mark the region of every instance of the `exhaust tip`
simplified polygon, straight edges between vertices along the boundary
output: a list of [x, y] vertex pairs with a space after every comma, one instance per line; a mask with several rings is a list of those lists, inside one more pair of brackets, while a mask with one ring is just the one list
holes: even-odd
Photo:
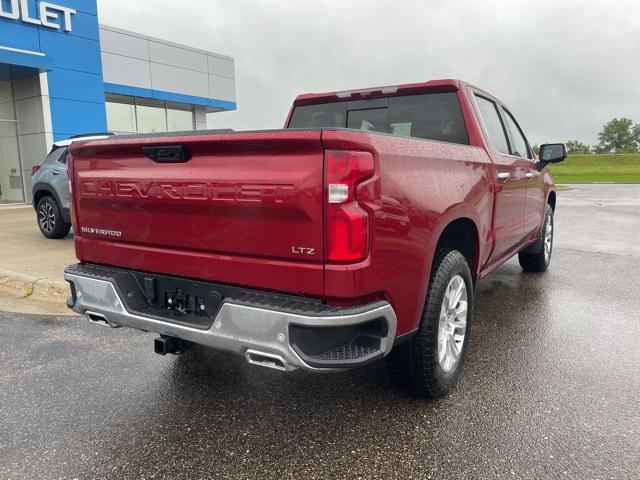
[[245, 351], [245, 357], [248, 363], [281, 371], [289, 371], [291, 369], [282, 357], [276, 354], [273, 354], [249, 349]]
[[88, 321], [92, 324], [105, 327], [117, 328], [121, 326], [109, 322], [105, 315], [96, 312], [86, 311], [85, 315]]

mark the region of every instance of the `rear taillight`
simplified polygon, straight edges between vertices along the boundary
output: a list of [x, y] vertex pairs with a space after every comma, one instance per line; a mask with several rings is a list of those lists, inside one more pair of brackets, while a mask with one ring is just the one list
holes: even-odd
[[369, 213], [358, 201], [358, 186], [366, 179], [372, 176], [375, 171], [373, 155], [369, 152], [328, 150], [326, 154], [326, 214], [327, 248], [327, 262], [355, 262], [365, 259], [368, 253], [370, 220]]
[[32, 177], [41, 167], [41, 165], [37, 164], [38, 165], [33, 165], [31, 170], [32, 174]]
[[70, 198], [71, 198], [70, 207], [71, 218], [72, 224], [74, 228], [74, 232], [79, 233], [77, 212], [75, 204], [74, 185], [75, 172], [74, 167], [74, 159], [71, 153], [67, 151], [66, 158], [66, 162], [69, 186]]
[[73, 184], [74, 172], [73, 157], [70, 152], [66, 152], [66, 158], [65, 162], [67, 170], [67, 175], [69, 187], [70, 195], [72, 198], [73, 192]]

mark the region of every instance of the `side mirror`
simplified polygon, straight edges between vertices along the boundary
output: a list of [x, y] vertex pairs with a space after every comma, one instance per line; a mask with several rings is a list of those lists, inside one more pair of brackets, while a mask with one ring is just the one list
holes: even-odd
[[568, 154], [567, 149], [565, 144], [561, 143], [550, 143], [541, 145], [539, 151], [539, 160], [542, 165], [561, 162], [567, 158]]

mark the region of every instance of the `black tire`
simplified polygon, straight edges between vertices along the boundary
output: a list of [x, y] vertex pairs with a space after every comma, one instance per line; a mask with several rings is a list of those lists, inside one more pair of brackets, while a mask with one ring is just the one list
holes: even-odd
[[[468, 347], [471, 321], [473, 317], [473, 283], [469, 267], [465, 258], [459, 251], [442, 250], [437, 253], [432, 270], [426, 302], [418, 331], [412, 339], [394, 348], [387, 357], [387, 368], [391, 378], [407, 386], [416, 394], [423, 397], [435, 398], [447, 394], [456, 384], [462, 369]], [[446, 372], [438, 360], [438, 328], [445, 292], [454, 276], [460, 276], [464, 282], [467, 294], [467, 307], [466, 330], [457, 362], [453, 368]]]
[[50, 239], [57, 239], [66, 237], [70, 230], [71, 224], [64, 221], [60, 212], [60, 210], [54, 198], [50, 196], [44, 196], [38, 203], [36, 210], [37, 218], [37, 222], [41, 232], [44, 236]]
[[[545, 211], [545, 215], [543, 224], [538, 241], [525, 249], [518, 254], [519, 262], [523, 270], [529, 272], [543, 272], [547, 270], [550, 263], [553, 246], [553, 239], [554, 229], [553, 216], [554, 212], [551, 206], [547, 205]], [[550, 228], [550, 240], [548, 254], [546, 253], [545, 242], [545, 238], [548, 228]]]

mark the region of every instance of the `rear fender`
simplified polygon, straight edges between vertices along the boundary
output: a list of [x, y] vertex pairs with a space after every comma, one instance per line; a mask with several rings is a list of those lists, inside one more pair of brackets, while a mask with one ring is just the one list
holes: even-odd
[[[458, 204], [452, 206], [444, 212], [439, 221], [434, 227], [431, 233], [427, 247], [427, 260], [423, 268], [423, 272], [421, 278], [419, 304], [423, 305], [426, 300], [432, 268], [436, 253], [436, 248], [441, 237], [446, 228], [453, 222], [460, 219], [467, 219], [472, 221], [476, 229], [475, 259], [474, 264], [469, 266], [473, 277], [478, 277], [479, 269], [482, 264], [485, 257], [485, 252], [490, 251], [480, 240], [481, 231], [478, 227], [479, 221], [477, 214], [473, 208], [465, 204]], [[420, 317], [418, 317], [413, 328], [418, 328]]]
[[33, 190], [33, 198], [32, 205], [36, 210], [38, 201], [44, 196], [49, 196], [53, 197], [57, 204], [59, 208], [61, 215], [63, 219], [66, 223], [71, 223], [70, 213], [69, 209], [62, 207], [62, 204], [58, 195], [54, 188], [53, 188], [48, 184], [40, 182], [34, 185]]

